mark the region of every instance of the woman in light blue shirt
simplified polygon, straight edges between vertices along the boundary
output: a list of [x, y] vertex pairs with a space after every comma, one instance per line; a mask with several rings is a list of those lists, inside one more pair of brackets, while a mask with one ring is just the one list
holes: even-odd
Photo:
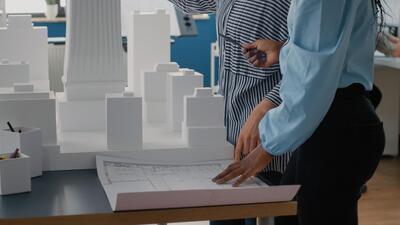
[[[213, 180], [218, 183], [224, 183], [239, 176], [234, 185], [238, 186], [246, 179], [256, 174], [275, 157], [297, 148], [283, 176], [283, 184], [298, 184], [302, 185], [297, 197], [298, 205], [298, 219], [279, 219], [276, 224], [329, 225], [357, 225], [357, 204], [361, 187], [374, 173], [384, 148], [384, 136], [382, 124], [376, 115], [371, 104], [366, 97], [366, 91], [371, 90], [373, 83], [373, 64], [377, 33], [377, 15], [381, 7], [380, 0], [292, 0], [288, 18], [289, 39], [280, 51], [280, 60], [283, 77], [280, 93], [283, 104], [267, 113], [259, 125], [261, 144], [242, 161], [234, 163]], [[243, 47], [248, 50], [255, 48], [272, 56], [279, 45], [267, 40], [261, 40]], [[264, 66], [249, 54], [248, 56], [251, 62], [257, 66]]]

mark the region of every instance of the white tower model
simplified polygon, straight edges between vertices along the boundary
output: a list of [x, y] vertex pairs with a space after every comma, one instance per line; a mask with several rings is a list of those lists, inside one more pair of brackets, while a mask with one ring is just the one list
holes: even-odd
[[63, 79], [65, 90], [67, 100], [98, 99], [104, 99], [106, 93], [110, 93], [123, 92], [126, 83], [126, 79], [123, 72], [123, 51], [122, 47], [120, 1], [118, 0], [69, 0], [67, 3], [67, 33], [65, 63], [64, 75]]
[[175, 63], [170, 63], [166, 64], [158, 64], [155, 69], [155, 71], [146, 71], [142, 73], [142, 83], [144, 106], [144, 118], [146, 122], [151, 123], [162, 123], [166, 122], [167, 114], [167, 83], [168, 73], [174, 73], [179, 72], [179, 65]]
[[111, 93], [122, 93], [126, 85], [126, 75], [124, 72], [123, 53], [121, 31], [121, 6], [120, 0], [69, 0], [67, 3], [67, 31], [65, 63], [63, 80], [65, 93], [57, 95], [60, 127], [62, 131], [82, 131], [105, 130], [105, 95]]
[[141, 73], [145, 70], [151, 70], [158, 64], [170, 62], [170, 18], [165, 10], [157, 10], [157, 13], [145, 13], [137, 11], [130, 16], [128, 36], [128, 87], [137, 95], [142, 96], [143, 92], [142, 88]]

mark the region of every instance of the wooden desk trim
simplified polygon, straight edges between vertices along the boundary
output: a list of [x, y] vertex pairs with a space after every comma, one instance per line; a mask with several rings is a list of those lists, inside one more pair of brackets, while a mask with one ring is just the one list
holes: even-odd
[[209, 220], [215, 220], [236, 219], [247, 218], [266, 217], [297, 215], [297, 202], [283, 202], [281, 203], [270, 203], [227, 206], [190, 208], [157, 210], [151, 210], [113, 213], [69, 216], [60, 216], [40, 218], [10, 219], [0, 219], [0, 225], [86, 225], [122, 225], [145, 224], [160, 224], [176, 222], [183, 222]]

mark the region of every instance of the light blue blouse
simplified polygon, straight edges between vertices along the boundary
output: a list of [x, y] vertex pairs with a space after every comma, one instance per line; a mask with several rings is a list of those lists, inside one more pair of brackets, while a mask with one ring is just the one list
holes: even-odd
[[368, 90], [372, 90], [373, 78], [373, 63], [376, 44], [377, 29], [375, 15], [375, 7], [370, 0], [292, 0], [291, 6], [288, 18], [289, 40], [281, 51], [280, 61], [283, 78], [280, 93], [283, 102], [280, 106], [266, 114], [259, 126], [261, 140], [263, 148], [273, 155], [278, 155], [295, 150], [311, 136], [321, 122], [331, 106], [337, 89], [349, 86], [354, 83], [360, 83]]

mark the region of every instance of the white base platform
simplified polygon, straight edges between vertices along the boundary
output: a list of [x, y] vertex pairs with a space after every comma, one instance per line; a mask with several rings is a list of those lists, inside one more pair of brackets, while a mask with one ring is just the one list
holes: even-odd
[[165, 124], [144, 124], [144, 138], [143, 149], [130, 149], [118, 151], [107, 150], [106, 135], [105, 131], [71, 132], [63, 132], [59, 131], [59, 142], [60, 146], [44, 146], [44, 154], [43, 167], [44, 171], [76, 170], [81, 169], [96, 169], [96, 155], [115, 156], [127, 158], [132, 158], [145, 161], [150, 161], [154, 163], [190, 163], [214, 160], [224, 160], [231, 159], [233, 155], [233, 146], [227, 143], [225, 146], [217, 148], [203, 147], [188, 147], [182, 138], [180, 132], [170, 133]]

